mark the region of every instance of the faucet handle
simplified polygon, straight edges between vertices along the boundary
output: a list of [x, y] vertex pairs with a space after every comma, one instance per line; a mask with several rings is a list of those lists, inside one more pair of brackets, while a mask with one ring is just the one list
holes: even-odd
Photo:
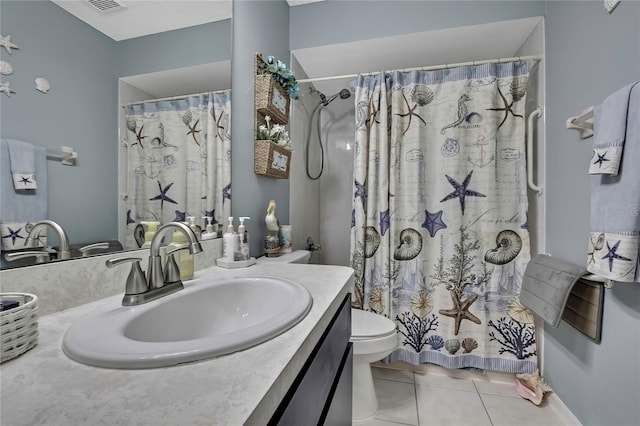
[[131, 270], [127, 278], [126, 285], [125, 296], [144, 293], [148, 290], [147, 282], [143, 271], [140, 266], [140, 262], [143, 258], [131, 257], [121, 257], [107, 260], [105, 264], [109, 269], [123, 263], [132, 262]]
[[107, 242], [101, 242], [99, 243], [89, 244], [78, 249], [79, 253], [80, 251], [82, 255], [84, 257], [90, 256], [89, 255], [92, 250], [104, 249], [108, 249], [109, 247], [109, 243]]
[[174, 253], [180, 250], [187, 249], [189, 248], [187, 246], [183, 246], [167, 251], [167, 260], [164, 269], [164, 282], [165, 284], [181, 282], [180, 275], [180, 270], [175, 258]]

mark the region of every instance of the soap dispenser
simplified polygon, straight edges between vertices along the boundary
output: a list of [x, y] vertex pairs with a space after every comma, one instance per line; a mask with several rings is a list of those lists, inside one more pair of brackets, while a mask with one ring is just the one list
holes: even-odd
[[202, 230], [200, 226], [195, 223], [196, 218], [192, 216], [188, 216], [186, 220], [189, 220], [189, 227], [199, 239], [200, 239], [202, 232]]
[[239, 217], [240, 223], [238, 230], [238, 234], [237, 238], [238, 244], [237, 250], [235, 256], [235, 260], [240, 261], [245, 261], [250, 259], [249, 235], [244, 225], [244, 220], [248, 220], [251, 217]]
[[217, 233], [217, 229], [214, 229], [214, 227], [212, 223], [213, 217], [211, 216], [205, 216], [201, 218], [206, 220], [206, 224], [205, 231], [202, 235], [202, 239], [204, 240], [213, 239], [218, 237]]
[[188, 240], [182, 231], [175, 231], [173, 234], [172, 241], [167, 248], [167, 253], [178, 248], [184, 248], [173, 255], [176, 256], [180, 271], [180, 280], [188, 280], [193, 278], [194, 274], [194, 255], [189, 252], [188, 247]]
[[223, 257], [226, 261], [230, 262], [234, 261], [235, 245], [235, 231], [233, 225], [233, 217], [229, 217], [227, 230], [223, 236]]
[[156, 232], [158, 227], [160, 226], [160, 222], [156, 221], [141, 221], [141, 223], [145, 229], [144, 238], [144, 244], [140, 247], [145, 249], [150, 247], [154, 236]]

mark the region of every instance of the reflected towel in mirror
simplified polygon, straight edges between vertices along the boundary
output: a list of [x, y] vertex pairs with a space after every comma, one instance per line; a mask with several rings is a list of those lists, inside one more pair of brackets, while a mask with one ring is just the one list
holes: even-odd
[[47, 218], [48, 212], [47, 170], [46, 149], [38, 146], [34, 146], [35, 157], [34, 162], [39, 178], [38, 188], [26, 191], [14, 189], [9, 152], [9, 144], [4, 138], [0, 142], [0, 216], [1, 246], [3, 251], [23, 249], [27, 233], [27, 224], [36, 222]]

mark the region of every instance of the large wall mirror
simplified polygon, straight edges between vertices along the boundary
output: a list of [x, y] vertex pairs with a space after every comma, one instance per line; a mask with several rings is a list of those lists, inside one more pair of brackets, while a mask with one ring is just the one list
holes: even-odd
[[[199, 225], [205, 215], [219, 220], [230, 205], [230, 178], [219, 192], [216, 207], [175, 207], [180, 203], [178, 191], [194, 191], [192, 181], [159, 177], [159, 171], [187, 168], [205, 187], [216, 174], [216, 162], [230, 162], [230, 152], [206, 155], [204, 133], [212, 133], [223, 139], [229, 137], [229, 126], [223, 129], [222, 107], [231, 87], [231, 1], [142, 1], [110, 2], [113, 9], [99, 10], [87, 1], [36, 1], [4, 0], [0, 3], [1, 35], [17, 47], [12, 49], [2, 48], [2, 84], [10, 86], [10, 93], [0, 94], [1, 138], [24, 141], [46, 149], [50, 153], [60, 152], [62, 146], [71, 146], [78, 156], [75, 166], [64, 166], [54, 155], [47, 157], [45, 178], [37, 182], [45, 188], [46, 218], [59, 223], [68, 235], [73, 254], [78, 255], [77, 248], [93, 243], [109, 241], [110, 250], [138, 248], [140, 241], [140, 221], [186, 220], [186, 216], [196, 216]], [[151, 182], [138, 198], [154, 198], [160, 209], [131, 206], [132, 187], [143, 185], [144, 177]], [[34, 258], [5, 261], [3, 245], [2, 268], [32, 265]], [[51, 87], [45, 92], [36, 89], [35, 78], [47, 79]], [[7, 242], [25, 237], [14, 229], [5, 236], [1, 240]], [[4, 216], [16, 210], [2, 199], [0, 216]], [[59, 244], [55, 234], [49, 233], [47, 244], [54, 247]], [[173, 115], [170, 122], [158, 121], [165, 114]], [[18, 222], [14, 217], [0, 217], [2, 222]], [[135, 151], [141, 164], [132, 164]], [[197, 159], [185, 157], [192, 150]], [[194, 195], [201, 198], [202, 187]], [[167, 113], [172, 104], [176, 112]], [[180, 142], [173, 142], [176, 133]]]

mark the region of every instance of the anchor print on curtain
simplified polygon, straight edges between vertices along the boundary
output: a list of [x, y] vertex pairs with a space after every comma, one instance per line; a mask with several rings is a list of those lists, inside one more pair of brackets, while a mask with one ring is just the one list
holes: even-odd
[[377, 313], [395, 321], [401, 346], [385, 360], [391, 362], [399, 360], [414, 364], [433, 363], [449, 368], [474, 368], [513, 373], [528, 373], [536, 370], [536, 348], [533, 317], [519, 302], [518, 297], [525, 268], [530, 258], [527, 213], [524, 110], [529, 69], [524, 61], [500, 64], [488, 64], [435, 71], [393, 72], [357, 78], [353, 203], [351, 237], [351, 264], [356, 272], [352, 303], [354, 307]]
[[231, 91], [224, 91], [189, 96], [183, 99], [167, 101], [150, 101], [126, 107], [128, 167], [128, 194], [126, 219], [126, 249], [139, 248], [144, 242], [144, 231], [141, 221], [157, 221], [163, 224], [173, 221], [185, 222], [188, 216], [196, 217], [196, 223], [203, 228], [206, 224], [203, 216], [213, 217], [212, 225], [230, 215], [231, 181], [231, 137], [230, 133]]

